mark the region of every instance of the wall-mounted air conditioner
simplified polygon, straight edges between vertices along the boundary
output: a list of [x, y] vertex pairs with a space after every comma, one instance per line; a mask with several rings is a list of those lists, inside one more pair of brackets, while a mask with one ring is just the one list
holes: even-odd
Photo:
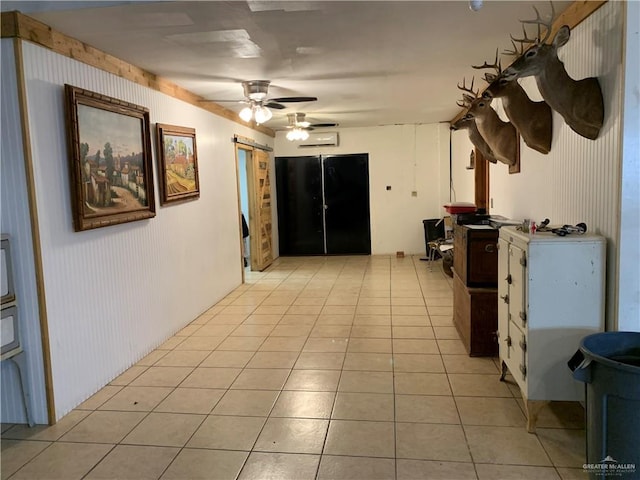
[[301, 147], [309, 147], [332, 146], [339, 146], [339, 137], [338, 132], [309, 132], [309, 138], [300, 142], [298, 146]]

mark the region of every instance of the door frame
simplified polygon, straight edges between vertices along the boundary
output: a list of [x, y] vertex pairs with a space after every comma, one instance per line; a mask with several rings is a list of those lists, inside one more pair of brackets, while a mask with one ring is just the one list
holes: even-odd
[[[250, 236], [249, 247], [249, 254], [251, 261], [251, 270], [254, 270], [256, 260], [257, 244], [260, 228], [260, 221], [257, 205], [257, 201], [255, 181], [255, 163], [256, 159], [254, 153], [259, 150], [267, 153], [273, 150], [267, 146], [258, 144], [254, 140], [237, 135], [235, 135], [232, 140], [235, 145], [236, 179], [238, 210], [238, 227], [240, 247], [240, 251], [242, 252], [244, 241], [242, 234], [242, 221], [240, 175], [240, 169], [239, 150], [246, 152], [246, 168], [247, 188], [248, 206], [249, 218], [246, 219], [249, 227]], [[242, 283], [245, 283], [245, 274], [244, 259], [241, 255], [239, 262], [242, 274]], [[262, 271], [273, 261], [273, 238], [271, 238], [271, 262], [262, 266]], [[272, 217], [269, 221], [273, 222]]]
[[[236, 142], [235, 147], [236, 178], [237, 190], [237, 200], [239, 216], [239, 227], [240, 251], [243, 252], [244, 248], [244, 239], [242, 229], [242, 213], [240, 175], [240, 151], [244, 151], [246, 156], [245, 165], [245, 170], [248, 170], [250, 161], [253, 155], [253, 148]], [[247, 180], [247, 186], [248, 208], [251, 213], [252, 197], [255, 195], [252, 190], [250, 179], [249, 171], [245, 171], [245, 176]], [[245, 276], [244, 257], [242, 254], [240, 261], [242, 276], [242, 283], [245, 283]], [[251, 214], [249, 213], [249, 218], [246, 219], [251, 237], [252, 228], [251, 221]], [[253, 258], [251, 241], [249, 243], [249, 257]]]
[[[279, 168], [279, 160], [286, 161], [288, 166], [288, 162], [297, 159], [311, 160], [317, 163], [320, 181], [319, 193], [321, 205], [319, 209], [313, 208], [311, 212], [314, 216], [317, 212], [321, 217], [321, 231], [322, 252], [310, 251], [291, 251], [296, 249], [286, 248], [284, 255], [320, 255], [324, 256], [337, 255], [371, 255], [372, 247], [371, 222], [371, 179], [369, 167], [370, 152], [361, 153], [338, 153], [307, 155], [287, 155], [276, 157], [276, 172]], [[328, 230], [327, 223], [328, 206], [327, 199], [327, 176], [327, 165], [332, 160], [341, 158], [346, 161], [352, 157], [362, 158], [365, 162], [366, 174], [366, 202], [367, 206], [366, 229], [367, 245], [365, 251], [343, 253], [329, 246], [329, 239], [332, 232], [335, 233], [339, 230]], [[276, 184], [276, 190], [279, 195], [285, 195], [283, 185], [279, 189]], [[279, 201], [277, 204], [279, 221], [280, 219], [280, 209], [285, 207]], [[314, 247], [319, 247], [320, 238], [314, 237]], [[275, 181], [286, 180], [277, 175]], [[311, 195], [315, 194], [316, 190], [311, 193], [307, 189], [306, 194]], [[278, 229], [282, 228], [283, 224], [278, 222]], [[279, 236], [281, 242], [283, 237]], [[283, 254], [281, 249], [280, 254]]]

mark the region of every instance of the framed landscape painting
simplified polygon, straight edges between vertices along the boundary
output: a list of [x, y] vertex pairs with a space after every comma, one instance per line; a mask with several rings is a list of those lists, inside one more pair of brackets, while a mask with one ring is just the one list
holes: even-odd
[[72, 208], [75, 232], [150, 218], [155, 216], [149, 113], [148, 109], [100, 94], [65, 84], [65, 92], [68, 133]]
[[197, 159], [196, 138], [196, 129], [156, 123], [160, 178], [161, 194], [161, 204], [191, 199], [199, 198], [199, 183]]

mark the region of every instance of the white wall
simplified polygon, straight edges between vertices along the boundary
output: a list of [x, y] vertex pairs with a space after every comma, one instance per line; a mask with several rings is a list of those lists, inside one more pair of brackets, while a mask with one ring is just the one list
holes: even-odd
[[620, 236], [618, 261], [620, 266], [618, 301], [618, 329], [624, 331], [640, 331], [640, 93], [640, 69], [637, 62], [640, 57], [640, 1], [625, 2], [627, 12], [626, 23], [624, 109], [622, 159], [622, 175], [620, 195]]
[[[26, 177], [22, 141], [22, 137], [15, 70], [13, 39], [1, 39], [1, 59], [2, 81], [0, 85], [2, 138], [0, 159], [1, 225], [2, 233], [10, 233], [14, 277], [21, 342], [26, 360], [27, 373], [23, 378], [25, 389], [29, 392], [32, 415], [36, 423], [46, 423], [47, 417], [44, 372], [37, 298], [33, 243], [29, 214], [29, 202], [26, 186]], [[1, 363], [1, 417], [3, 422], [27, 423], [15, 366], [6, 361]], [[17, 184], [23, 188], [14, 188]]]
[[[61, 417], [219, 300], [241, 282], [241, 273], [235, 147], [231, 140], [235, 133], [263, 143], [273, 145], [273, 139], [173, 98], [25, 42], [24, 47], [24, 64], [43, 264], [56, 412], [56, 419]], [[161, 207], [159, 201], [157, 158], [155, 146], [153, 156], [157, 214], [155, 218], [77, 233], [72, 228], [63, 87], [67, 83], [149, 108], [153, 132], [156, 122], [196, 128], [200, 189], [199, 200]]]
[[[449, 133], [447, 124], [431, 124], [427, 125], [406, 125], [335, 129], [339, 132], [340, 143], [339, 147], [300, 148], [297, 143], [286, 140], [283, 132], [277, 132], [275, 144], [275, 156], [301, 156], [330, 154], [369, 153], [370, 203], [372, 254], [394, 254], [398, 251], [403, 251], [407, 254], [425, 254], [423, 219], [440, 218], [443, 214], [442, 205], [449, 201]], [[416, 191], [418, 196], [412, 197], [412, 191]], [[389, 184], [391, 191], [385, 190]]]
[[466, 170], [469, 163], [470, 153], [475, 149], [469, 138], [467, 130], [451, 131], [451, 155], [453, 160], [451, 167], [451, 191], [452, 201], [459, 202], [466, 202], [475, 203], [475, 199], [474, 170]]
[[[539, 221], [549, 217], [552, 224], [573, 224], [585, 221], [590, 231], [603, 235], [607, 238], [607, 324], [609, 329], [615, 328], [617, 306], [615, 302], [618, 272], [617, 255], [619, 228], [619, 188], [621, 172], [621, 100], [623, 80], [622, 60], [623, 2], [608, 2], [573, 30], [569, 41], [558, 53], [568, 72], [574, 80], [594, 75], [599, 78], [605, 105], [605, 121], [597, 141], [588, 140], [574, 133], [557, 113], [553, 114], [553, 138], [551, 152], [545, 156], [527, 147], [521, 141], [521, 173], [509, 175], [506, 165], [498, 164], [490, 166], [490, 195], [493, 201], [491, 212], [519, 220], [529, 218]], [[541, 98], [533, 79], [524, 79], [521, 83], [532, 99], [537, 100]], [[455, 171], [460, 163], [468, 162], [467, 156], [461, 157], [455, 155], [453, 161]], [[461, 182], [458, 190], [463, 190], [465, 185]], [[465, 134], [456, 132], [454, 136]]]

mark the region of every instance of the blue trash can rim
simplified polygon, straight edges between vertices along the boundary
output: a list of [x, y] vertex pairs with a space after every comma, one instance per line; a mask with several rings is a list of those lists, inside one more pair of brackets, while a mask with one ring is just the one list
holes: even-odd
[[589, 335], [583, 338], [580, 346], [580, 350], [584, 355], [586, 359], [594, 360], [614, 368], [627, 371], [635, 374], [640, 375], [640, 365], [634, 365], [610, 358], [611, 357], [619, 356], [629, 351], [637, 351], [636, 355], [640, 355], [640, 332], [631, 332], [618, 331], [614, 332], [603, 332]]

